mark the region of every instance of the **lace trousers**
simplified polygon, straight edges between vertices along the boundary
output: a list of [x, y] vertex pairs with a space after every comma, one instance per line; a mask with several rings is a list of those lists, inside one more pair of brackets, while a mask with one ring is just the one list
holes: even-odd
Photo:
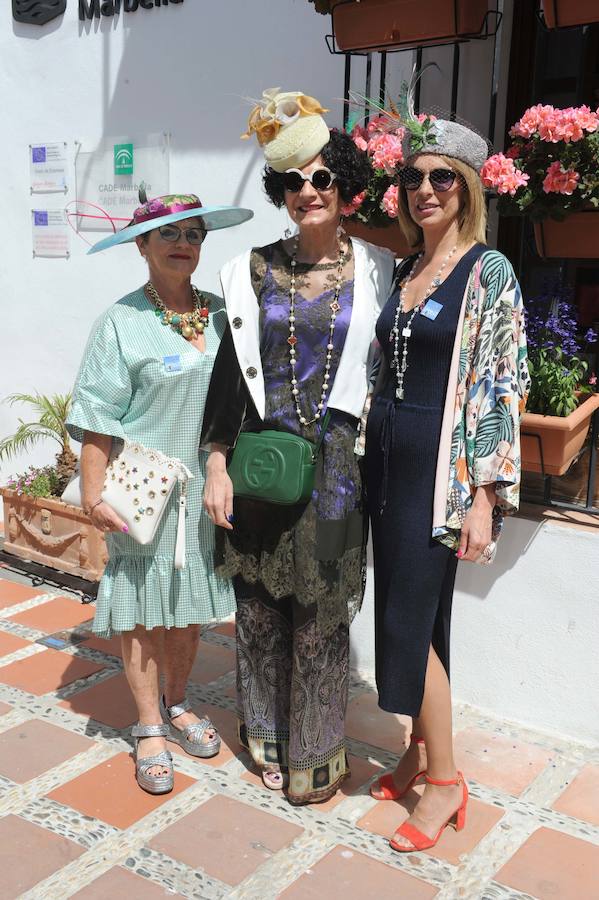
[[238, 576], [235, 581], [238, 608], [236, 620], [237, 654], [237, 694], [240, 740], [259, 767], [278, 767], [289, 773], [289, 800], [296, 804], [324, 801], [334, 794], [342, 781], [349, 775], [344, 742], [344, 722], [348, 691], [349, 659], [349, 627], [341, 624], [332, 634], [323, 635], [316, 622], [316, 606], [304, 607], [292, 595], [276, 601], [260, 584], [249, 585]]

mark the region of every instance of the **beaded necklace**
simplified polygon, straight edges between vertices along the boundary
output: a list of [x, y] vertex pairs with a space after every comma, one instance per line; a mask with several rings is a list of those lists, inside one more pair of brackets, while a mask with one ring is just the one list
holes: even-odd
[[411, 326], [415, 317], [423, 308], [430, 295], [442, 282], [441, 274], [458, 248], [455, 244], [443, 261], [438, 271], [421, 299], [412, 310], [409, 319], [401, 331], [402, 343], [402, 356], [401, 365], [399, 361], [399, 351], [400, 337], [399, 320], [400, 314], [408, 312], [405, 308], [405, 302], [407, 294], [407, 289], [417, 267], [424, 254], [421, 252], [417, 257], [401, 288], [399, 300], [396, 308], [393, 327], [390, 333], [389, 341], [393, 343], [393, 358], [390, 367], [395, 369], [397, 383], [395, 395], [398, 400], [404, 400], [404, 379], [408, 364], [408, 342], [411, 335]]
[[301, 409], [298, 384], [295, 373], [296, 359], [296, 347], [298, 340], [295, 334], [295, 320], [296, 271], [299, 237], [295, 242], [290, 263], [291, 267], [291, 272], [289, 296], [289, 336], [287, 340], [290, 348], [289, 353], [291, 391], [295, 405], [296, 414], [300, 425], [305, 426], [311, 425], [318, 421], [321, 417], [329, 388], [330, 372], [333, 347], [333, 339], [336, 317], [340, 310], [339, 298], [343, 279], [343, 269], [346, 259], [347, 248], [344, 249], [340, 242], [336, 281], [333, 299], [329, 306], [331, 310], [325, 367], [319, 403], [313, 418], [308, 420], [303, 414]]
[[181, 313], [171, 310], [166, 307], [152, 283], [148, 281], [144, 289], [146, 294], [155, 307], [155, 315], [160, 318], [161, 324], [169, 326], [183, 336], [186, 340], [191, 341], [204, 331], [209, 324], [209, 300], [192, 284], [191, 288], [194, 308], [191, 312]]

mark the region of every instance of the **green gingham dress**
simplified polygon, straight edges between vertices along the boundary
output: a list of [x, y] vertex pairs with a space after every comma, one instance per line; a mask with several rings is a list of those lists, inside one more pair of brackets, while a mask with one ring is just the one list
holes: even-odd
[[209, 294], [210, 325], [206, 330], [206, 352], [202, 354], [169, 326], [163, 326], [141, 288], [119, 300], [96, 321], [89, 338], [75, 386], [67, 427], [73, 439], [82, 442], [84, 430], [131, 440], [181, 460], [195, 476], [188, 482], [186, 532], [186, 567], [181, 570], [174, 570], [178, 491], [176, 487], [152, 542], [143, 546], [124, 533], [107, 534], [109, 561], [99, 587], [93, 630], [102, 637], [133, 629], [138, 624], [150, 629], [157, 626], [182, 627], [226, 617], [234, 611], [235, 601], [230, 581], [214, 574], [214, 527], [203, 507], [206, 453], [199, 450], [204, 405], [214, 361], [227, 319], [222, 299]]

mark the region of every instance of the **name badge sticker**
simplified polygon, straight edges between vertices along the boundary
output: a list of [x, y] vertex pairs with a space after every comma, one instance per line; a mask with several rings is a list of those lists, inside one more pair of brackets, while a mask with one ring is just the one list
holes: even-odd
[[443, 309], [443, 305], [432, 299], [430, 299], [423, 308], [420, 312], [421, 315], [433, 321], [434, 321], [442, 310]]
[[180, 356], [178, 355], [164, 356], [163, 359], [164, 368], [166, 372], [178, 372], [182, 370], [182, 366]]

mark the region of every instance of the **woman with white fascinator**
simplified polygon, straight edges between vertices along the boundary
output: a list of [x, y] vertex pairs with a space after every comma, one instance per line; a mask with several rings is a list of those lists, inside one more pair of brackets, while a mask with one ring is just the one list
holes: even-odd
[[[359, 240], [349, 240], [339, 226], [344, 207], [367, 185], [370, 164], [348, 135], [328, 129], [319, 101], [300, 93], [272, 89], [250, 114], [248, 135], [255, 133], [265, 154], [264, 187], [271, 203], [286, 210], [298, 229], [294, 237], [251, 250], [227, 264], [221, 274], [229, 324], [216, 361], [204, 418], [203, 443], [211, 444], [204, 504], [215, 523], [223, 529], [221, 572], [233, 576], [237, 603], [237, 684], [240, 739], [260, 769], [265, 784], [272, 789], [287, 788], [289, 801], [296, 804], [328, 800], [349, 773], [344, 740], [344, 720], [349, 678], [349, 624], [362, 602], [365, 567], [365, 540], [358, 428], [367, 397], [374, 355], [374, 324], [390, 288], [394, 264], [393, 255]], [[288, 503], [275, 496], [285, 479], [277, 476], [269, 486], [264, 475], [275, 472], [275, 445], [281, 433], [313, 447], [315, 481], [304, 496]], [[266, 431], [269, 443], [250, 473], [263, 495], [252, 497], [247, 484], [233, 483], [227, 471], [227, 454], [234, 447], [230, 472], [244, 475], [237, 460], [247, 442]]]

